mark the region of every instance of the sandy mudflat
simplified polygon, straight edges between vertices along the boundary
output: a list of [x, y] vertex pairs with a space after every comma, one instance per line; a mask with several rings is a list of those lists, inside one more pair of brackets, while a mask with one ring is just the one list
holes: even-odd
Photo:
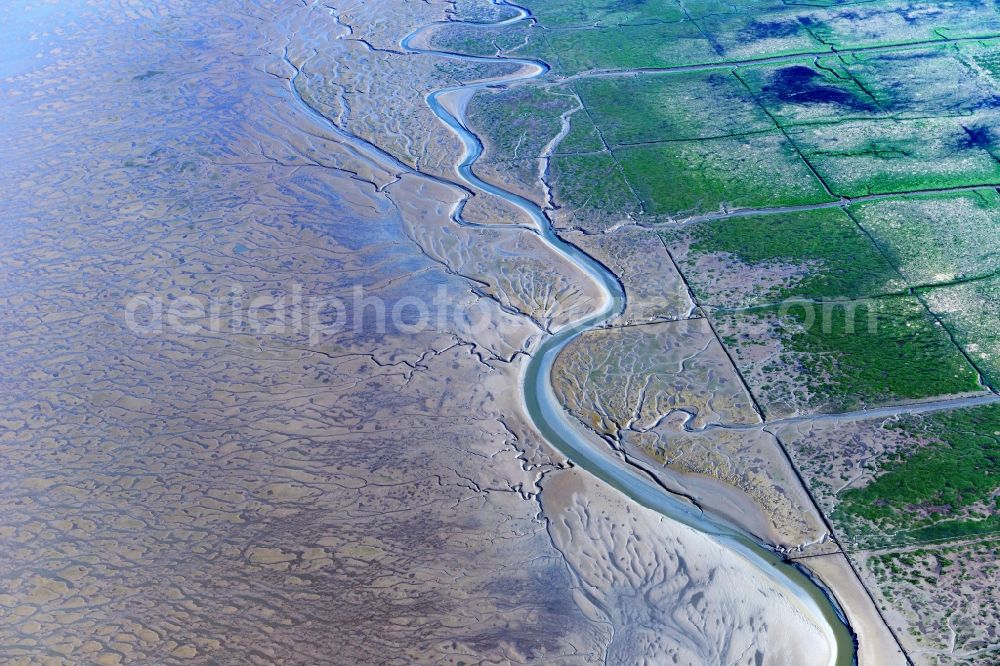
[[[803, 604], [715, 542], [638, 506], [572, 467], [542, 441], [521, 412], [519, 381], [525, 360], [544, 335], [586, 314], [602, 296], [580, 271], [526, 230], [461, 226], [451, 217], [468, 191], [449, 183], [462, 146], [426, 109], [425, 94], [436, 87], [498, 76], [511, 67], [461, 64], [398, 53], [400, 37], [457, 10], [451, 2], [344, 2], [265, 9], [233, 0], [217, 5], [94, 6], [73, 21], [64, 53], [42, 67], [4, 80], [3, 133], [12, 149], [0, 190], [10, 222], [0, 228], [6, 308], [0, 331], [0, 460], [11, 473], [1, 476], [0, 659], [8, 663], [473, 663], [679, 663], [776, 664], [827, 663], [831, 640]], [[324, 309], [319, 332], [274, 314], [273, 301], [291, 295], [349, 303], [345, 322]], [[350, 308], [358, 289], [393, 313], [403, 304], [444, 302], [447, 315], [420, 329], [403, 316], [378, 322], [379, 307]], [[503, 206], [479, 202], [480, 222], [505, 217]], [[151, 302], [173, 311], [184, 327], [156, 318]], [[222, 323], [195, 308], [190, 304], [221, 303]], [[256, 300], [267, 321], [254, 324], [242, 304]]]
[[634, 504], [582, 473], [566, 472], [547, 482], [542, 498], [553, 539], [572, 566], [580, 589], [579, 599], [594, 606], [613, 623], [616, 632], [607, 652], [611, 663], [636, 663], [731, 664], [821, 664], [830, 661], [830, 639], [796, 600], [773, 586], [772, 582], [711, 539]]

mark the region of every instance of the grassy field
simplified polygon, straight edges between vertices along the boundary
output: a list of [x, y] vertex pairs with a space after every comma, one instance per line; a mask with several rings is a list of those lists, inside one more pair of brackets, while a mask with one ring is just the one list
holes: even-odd
[[932, 310], [939, 316], [958, 342], [983, 374], [986, 381], [996, 390], [1000, 390], [1000, 278], [993, 278], [925, 290], [922, 294]]
[[616, 150], [628, 180], [637, 191], [649, 212], [668, 215], [681, 215], [713, 212], [723, 208], [746, 208], [817, 203], [833, 200], [780, 132], [695, 141], [682, 141]]
[[839, 58], [822, 58], [741, 68], [738, 72], [739, 77], [759, 102], [780, 125], [787, 127], [801, 124], [838, 122], [850, 118], [882, 117], [884, 113], [877, 101], [850, 76]]
[[[788, 214], [737, 217], [701, 223], [674, 231], [661, 231], [668, 247], [688, 246], [686, 252], [678, 261], [699, 301], [721, 307], [742, 307], [793, 298], [825, 299], [856, 298], [895, 292], [904, 287], [898, 274], [868, 237], [841, 208], [829, 208]], [[725, 288], [728, 272], [738, 273], [738, 293], [748, 293], [749, 298], [734, 298]], [[735, 260], [740, 263], [723, 269], [725, 259]]]
[[537, 20], [545, 26], [556, 28], [601, 26], [636, 25], [655, 22], [680, 22], [685, 16], [678, 3], [673, 0], [576, 0], [572, 2], [554, 2], [550, 0], [525, 0], [522, 4], [529, 9]]
[[673, 76], [643, 75], [632, 77], [605, 77], [585, 79], [574, 86], [611, 146], [668, 140], [697, 139], [736, 134], [744, 134], [775, 129], [775, 125], [736, 77], [725, 71], [682, 73]]
[[1000, 163], [991, 153], [992, 135], [990, 130], [979, 131], [987, 119], [945, 117], [907, 120], [866, 120], [797, 127], [789, 131], [789, 136], [835, 194], [848, 197], [993, 184], [1000, 184]]
[[975, 63], [975, 47], [970, 44], [968, 54], [953, 46], [949, 45], [882, 53], [860, 53], [842, 57], [843, 70], [873, 98], [885, 112], [898, 119], [938, 116], [964, 116], [980, 110], [995, 108], [996, 88], [989, 73]]
[[1000, 269], [1000, 196], [994, 188], [948, 195], [930, 195], [893, 198], [859, 204], [850, 207], [850, 212], [871, 235], [886, 254], [899, 268], [912, 286], [939, 284], [993, 274]]
[[982, 390], [976, 373], [950, 339], [948, 334], [913, 296], [824, 303], [819, 305], [810, 302], [786, 303], [781, 306], [742, 311], [714, 313], [721, 335], [769, 418], [810, 411], [835, 412]]
[[826, 387], [830, 394], [850, 402], [855, 399], [862, 403], [885, 402], [961, 393], [979, 390], [977, 375], [950, 341], [946, 333], [915, 299], [902, 297], [854, 302], [858, 309], [852, 310], [846, 303], [822, 313], [811, 323], [807, 307], [792, 307], [788, 313], [796, 322], [788, 338], [788, 349], [805, 355], [802, 365], [804, 371], [815, 376], [830, 376], [830, 382]]
[[568, 75], [591, 70], [616, 70], [654, 67], [659, 68], [717, 61], [719, 56], [697, 26], [689, 21], [588, 29], [576, 31], [566, 30], [554, 30], [546, 33], [549, 47], [557, 57], [553, 64], [559, 74]]
[[794, 4], [775, 1], [755, 3], [749, 7], [709, 1], [705, 2], [685, 2], [685, 7], [722, 55], [731, 60], [796, 53], [809, 53], [890, 44], [901, 44], [947, 38], [1000, 35], [1000, 18], [990, 0], [944, 3], [932, 7], [905, 0], [895, 0], [845, 5], [829, 2]]
[[929, 416], [904, 418], [897, 423], [888, 423], [885, 428], [901, 430], [913, 439], [915, 447], [897, 451], [887, 459], [880, 461], [876, 478], [864, 487], [847, 489], [833, 518], [849, 525], [857, 525], [859, 519], [876, 525], [880, 531], [896, 535], [896, 541], [923, 541], [966, 537], [1000, 530], [1000, 481], [996, 474], [1000, 456], [1000, 406], [990, 406], [937, 413]]
[[[596, 152], [604, 150], [605, 144], [598, 130], [585, 110], [581, 110], [573, 114], [570, 118], [570, 130], [555, 149], [558, 154], [566, 154]], [[567, 88], [566, 92], [570, 92]]]

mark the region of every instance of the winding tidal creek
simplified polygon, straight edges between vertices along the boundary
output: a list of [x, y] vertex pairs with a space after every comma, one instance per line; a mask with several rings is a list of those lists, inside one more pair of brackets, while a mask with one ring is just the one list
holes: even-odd
[[[524, 371], [522, 388], [525, 407], [535, 426], [547, 441], [574, 463], [643, 506], [712, 537], [745, 559], [802, 603], [803, 610], [828, 631], [836, 650], [832, 665], [845, 666], [856, 662], [855, 640], [843, 614], [829, 594], [799, 566], [762, 544], [745, 532], [705, 513], [689, 502], [669, 492], [571, 419], [556, 397], [551, 384], [552, 368], [556, 358], [567, 345], [588, 330], [599, 327], [624, 310], [625, 294], [621, 284], [609, 269], [574, 246], [559, 238], [543, 211], [533, 202], [482, 180], [473, 172], [473, 166], [483, 151], [482, 143], [466, 124], [463, 114], [465, 103], [476, 90], [493, 85], [542, 77], [550, 70], [545, 63], [525, 59], [503, 58], [505, 62], [522, 65], [519, 73], [504, 80], [442, 88], [428, 96], [427, 101], [433, 111], [462, 141], [466, 151], [456, 169], [463, 182], [502, 198], [521, 210], [533, 220], [537, 232], [553, 250], [568, 259], [600, 286], [605, 298], [597, 310], [551, 335], [538, 348]], [[418, 37], [434, 25], [416, 30], [401, 41], [400, 46], [407, 51], [475, 62], [489, 62], [497, 59], [423, 49], [413, 46]], [[493, 25], [499, 27], [530, 19], [529, 11], [509, 4], [517, 9], [519, 15]]]

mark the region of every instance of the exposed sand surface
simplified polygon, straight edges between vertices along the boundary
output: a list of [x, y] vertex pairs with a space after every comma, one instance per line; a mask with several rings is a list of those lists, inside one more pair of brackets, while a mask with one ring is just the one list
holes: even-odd
[[[524, 426], [514, 390], [524, 351], [541, 332], [530, 318], [558, 321], [549, 284], [525, 268], [505, 276], [488, 262], [540, 260], [530, 237], [493, 237], [476, 244], [447, 217], [462, 193], [457, 188], [428, 193], [429, 181], [401, 175], [390, 163], [375, 164], [293, 103], [281, 49], [301, 10], [282, 8], [280, 16], [231, 4], [195, 8], [176, 4], [143, 18], [121, 13], [122, 7], [92, 8], [69, 60], [16, 80], [4, 117], [17, 122], [3, 187], [6, 209], [18, 224], [3, 227], [4, 301], [2, 368], [4, 417], [0, 449], [7, 474], [0, 485], [2, 530], [0, 658], [7, 663], [323, 663], [333, 658], [354, 663], [456, 663], [480, 658], [498, 663], [583, 663], [599, 661], [611, 631], [582, 613], [568, 590], [572, 581], [561, 554], [552, 545], [536, 501], [540, 477], [565, 465]], [[263, 329], [250, 326], [245, 306], [255, 299], [342, 298], [351, 320], [354, 289], [386, 304], [386, 324], [325, 330], [316, 340], [290, 322], [304, 313], [264, 311]], [[208, 315], [182, 309], [184, 326], [133, 332], [123, 315], [129, 299], [142, 293], [169, 305], [178, 298], [222, 303], [222, 326], [215, 331]], [[443, 325], [415, 332], [395, 324], [389, 313], [405, 297], [438, 298], [452, 307]], [[433, 258], [409, 238], [413, 228], [424, 228], [429, 252], [447, 245], [429, 218], [454, 231], [454, 247]], [[230, 322], [236, 287], [243, 290], [243, 324]], [[446, 262], [450, 261], [491, 279], [488, 285], [460, 276]], [[151, 27], [161, 31], [171, 45], [140, 39]], [[477, 311], [492, 323], [478, 330], [466, 316]], [[145, 326], [153, 310], [141, 306], [135, 316]], [[334, 312], [325, 310], [320, 323], [334, 326]], [[232, 28], [221, 34], [210, 27], [219, 20]], [[136, 100], [124, 114], [122, 97]], [[126, 46], [109, 52], [107, 40]]]
[[581, 604], [591, 603], [608, 615], [616, 630], [607, 652], [608, 663], [752, 664], [825, 664], [829, 658], [827, 638], [800, 609], [798, 600], [786, 596], [766, 578], [746, 567], [746, 563], [711, 539], [624, 500], [620, 495], [580, 473], [565, 472], [547, 481], [542, 503], [549, 518], [554, 543], [565, 553], [574, 567]]
[[[472, 63], [402, 52], [398, 42], [417, 27], [457, 15], [494, 19], [508, 11], [487, 3], [390, 0], [273, 6], [227, 2], [91, 5], [67, 20], [67, 48], [33, 71], [4, 79], [0, 131], [11, 148], [0, 190], [11, 224], [0, 226], [5, 311], [0, 326], [0, 459], [8, 473], [0, 477], [0, 659], [7, 663], [409, 664], [534, 663], [822, 664], [830, 661], [833, 637], [810, 607], [721, 543], [639, 506], [581, 471], [542, 440], [523, 411], [520, 383], [526, 360], [545, 336], [596, 310], [606, 294], [499, 201], [457, 182], [463, 144], [428, 109], [426, 95], [437, 88], [511, 75], [520, 64]], [[704, 322], [692, 320], [589, 334], [562, 386], [585, 421], [607, 435], [757, 422], [757, 413]], [[776, 457], [751, 444], [724, 443], [698, 461], [680, 454], [674, 467], [739, 487], [727, 499], [802, 503]], [[624, 248], [606, 247], [604, 256], [635, 286], [649, 274], [667, 279], [672, 299], [664, 310], [639, 297], [626, 317], [658, 319], [691, 311], [662, 254], [634, 262]], [[604, 353], [605, 386], [587, 385], [588, 365]], [[817, 531], [805, 518], [796, 535]]]

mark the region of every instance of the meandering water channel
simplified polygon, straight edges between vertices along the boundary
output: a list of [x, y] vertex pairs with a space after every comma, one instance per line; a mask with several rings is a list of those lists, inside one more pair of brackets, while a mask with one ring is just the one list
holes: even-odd
[[[606, 267], [560, 237], [554, 231], [543, 210], [532, 201], [479, 179], [471, 168], [483, 153], [482, 143], [465, 122], [464, 103], [480, 88], [538, 78], [550, 71], [546, 63], [528, 59], [463, 55], [417, 47], [420, 35], [441, 25], [436, 23], [418, 29], [400, 41], [401, 48], [409, 53], [431, 55], [469, 62], [492, 63], [500, 61], [521, 66], [518, 72], [507, 77], [438, 89], [426, 97], [431, 109], [462, 141], [465, 153], [456, 168], [463, 185], [498, 196], [524, 212], [534, 222], [534, 229], [553, 251], [570, 261], [599, 286], [604, 296], [599, 308], [546, 338], [533, 354], [522, 375], [523, 402], [535, 427], [553, 447], [574, 463], [639, 504], [713, 538], [744, 559], [793, 596], [830, 637], [835, 653], [832, 665], [845, 666], [855, 663], [854, 636], [832, 598], [805, 570], [741, 530], [708, 515], [689, 502], [670, 493], [579, 424], [575, 423], [555, 396], [551, 383], [551, 371], [556, 357], [573, 340], [590, 329], [597, 328], [624, 310], [625, 292], [614, 274]], [[339, 135], [378, 160], [387, 160], [406, 171], [414, 171], [383, 151], [346, 132], [310, 106], [297, 91], [295, 82], [301, 71], [285, 58], [296, 71], [290, 85], [298, 103]], [[517, 12], [514, 17], [488, 25], [496, 28], [532, 19], [528, 10], [502, 0], [494, 1]]]

